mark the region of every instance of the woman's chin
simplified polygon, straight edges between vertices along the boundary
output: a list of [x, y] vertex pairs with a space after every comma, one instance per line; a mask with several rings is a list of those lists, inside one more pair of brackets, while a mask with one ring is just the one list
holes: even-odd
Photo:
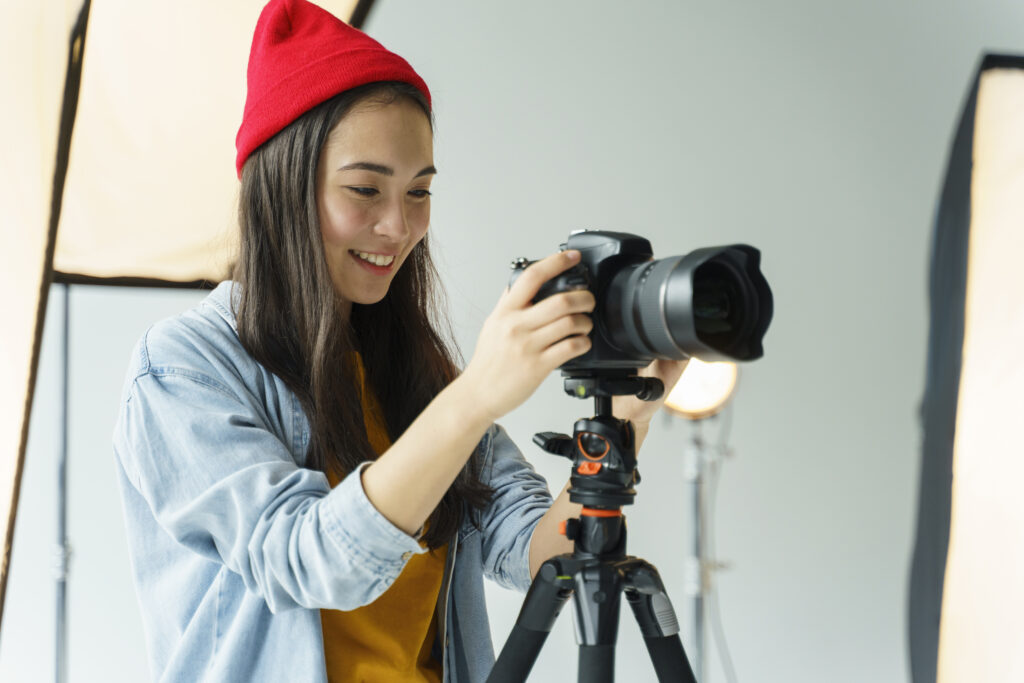
[[355, 305], [372, 305], [380, 302], [386, 297], [388, 290], [386, 289], [380, 292], [360, 292], [351, 296], [347, 296], [343, 293], [339, 293], [339, 297], [343, 300]]

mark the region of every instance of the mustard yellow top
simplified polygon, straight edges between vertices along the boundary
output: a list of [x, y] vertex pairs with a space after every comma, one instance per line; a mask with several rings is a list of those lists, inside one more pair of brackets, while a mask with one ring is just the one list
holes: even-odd
[[[440, 683], [442, 672], [441, 664], [430, 656], [437, 629], [436, 605], [442, 581], [447, 550], [446, 546], [412, 557], [391, 587], [371, 604], [349, 611], [321, 610], [327, 678], [332, 683], [353, 683], [361, 681], [384, 682], [392, 681]], [[361, 391], [365, 425], [369, 442], [379, 456], [391, 445], [377, 398], [367, 389], [361, 363], [357, 363], [357, 373]], [[328, 472], [328, 478], [332, 488], [340, 482], [341, 476]]]

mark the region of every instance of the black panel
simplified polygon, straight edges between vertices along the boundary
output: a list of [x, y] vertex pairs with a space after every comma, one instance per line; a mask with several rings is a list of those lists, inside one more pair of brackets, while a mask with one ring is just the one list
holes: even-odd
[[180, 281], [161, 280], [156, 278], [119, 276], [115, 277], [98, 277], [54, 271], [53, 276], [53, 282], [60, 284], [91, 285], [96, 286], [134, 287], [209, 290], [216, 287], [220, 283], [206, 280]]
[[358, 0], [356, 5], [348, 22], [350, 26], [364, 31], [365, 23], [374, 4], [374, 0]]

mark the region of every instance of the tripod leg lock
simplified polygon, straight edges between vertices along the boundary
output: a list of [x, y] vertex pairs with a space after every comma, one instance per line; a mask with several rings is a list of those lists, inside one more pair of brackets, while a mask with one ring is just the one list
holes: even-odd
[[645, 638], [677, 635], [680, 631], [676, 615], [657, 570], [646, 562], [635, 569], [627, 573], [624, 592]]
[[573, 586], [572, 577], [563, 573], [561, 567], [552, 559], [542, 565], [529, 590], [518, 618], [518, 624], [527, 630], [546, 633], [550, 632], [561, 609], [572, 594]]

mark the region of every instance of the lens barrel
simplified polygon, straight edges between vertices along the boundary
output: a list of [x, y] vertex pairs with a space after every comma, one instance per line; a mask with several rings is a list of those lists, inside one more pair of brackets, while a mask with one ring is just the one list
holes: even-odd
[[699, 249], [688, 254], [628, 265], [615, 274], [605, 294], [605, 318], [602, 327], [613, 345], [625, 354], [680, 360], [694, 356], [707, 361], [725, 360], [740, 361], [755, 360], [763, 355], [762, 340], [772, 317], [773, 299], [767, 282], [759, 270], [760, 252], [747, 244]]

